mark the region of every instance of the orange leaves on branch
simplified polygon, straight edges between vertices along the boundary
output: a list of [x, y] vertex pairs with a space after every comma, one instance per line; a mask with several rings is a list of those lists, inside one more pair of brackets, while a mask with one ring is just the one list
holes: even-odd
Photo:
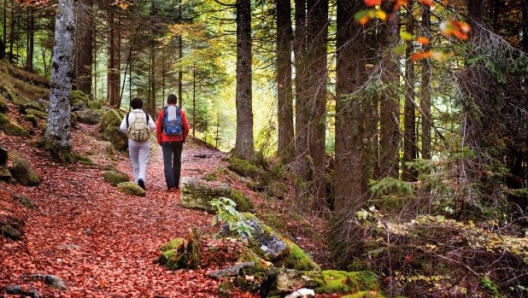
[[364, 0], [364, 3], [369, 7], [373, 7], [377, 5], [381, 5], [381, 0]]
[[402, 6], [404, 7], [408, 7], [408, 0], [392, 0], [390, 1], [395, 1], [395, 4], [393, 9], [395, 10], [393, 11], [398, 11]]
[[417, 1], [425, 6], [426, 6], [430, 7], [433, 6], [434, 2], [431, 0], [419, 0]]
[[440, 25], [440, 29], [442, 34], [448, 37], [453, 35], [459, 39], [462, 40], [467, 40], [471, 27], [468, 23], [462, 21], [452, 20], [445, 20], [447, 21], [443, 21]]
[[420, 43], [421, 45], [425, 45], [424, 46], [429, 44], [429, 39], [427, 37], [421, 36], [416, 39], [418, 43]]
[[380, 19], [381, 21], [385, 21], [387, 17], [387, 15], [384, 11], [377, 9], [367, 9], [369, 10], [364, 10], [360, 11], [355, 14], [355, 19], [359, 24], [363, 25], [367, 24], [370, 20], [375, 19]]

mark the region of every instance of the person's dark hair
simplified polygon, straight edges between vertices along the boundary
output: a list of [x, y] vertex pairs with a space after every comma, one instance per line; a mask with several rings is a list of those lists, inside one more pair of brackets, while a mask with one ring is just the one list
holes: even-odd
[[130, 104], [132, 109], [141, 109], [143, 106], [143, 102], [141, 98], [134, 98], [131, 102]]
[[167, 98], [167, 103], [170, 104], [176, 104], [177, 102], [177, 96], [174, 94], [169, 94]]

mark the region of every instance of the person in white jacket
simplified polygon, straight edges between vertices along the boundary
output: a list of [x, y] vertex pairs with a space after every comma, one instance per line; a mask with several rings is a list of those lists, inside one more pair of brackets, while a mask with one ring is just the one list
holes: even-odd
[[[142, 189], [146, 190], [146, 174], [148, 162], [150, 155], [150, 138], [144, 141], [136, 141], [129, 138], [128, 141], [128, 148], [134, 176], [135, 183], [137, 183]], [[119, 130], [126, 134], [129, 126], [139, 117], [143, 117], [143, 119], [147, 119], [148, 130], [152, 133], [156, 128], [156, 124], [152, 117], [142, 110], [143, 104], [143, 100], [140, 98], [134, 98], [130, 104], [131, 110], [122, 120]]]

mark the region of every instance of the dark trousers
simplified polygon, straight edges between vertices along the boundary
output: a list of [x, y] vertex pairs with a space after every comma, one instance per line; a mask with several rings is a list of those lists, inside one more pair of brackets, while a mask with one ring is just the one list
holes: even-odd
[[180, 178], [181, 170], [181, 157], [183, 146], [183, 141], [174, 141], [170, 142], [162, 142], [162, 149], [164, 168], [164, 173], [167, 186], [168, 189], [172, 187], [179, 187]]

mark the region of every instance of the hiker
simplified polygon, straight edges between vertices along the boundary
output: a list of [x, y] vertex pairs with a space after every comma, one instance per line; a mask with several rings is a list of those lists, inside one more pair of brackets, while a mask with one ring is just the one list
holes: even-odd
[[134, 181], [144, 190], [146, 190], [146, 176], [147, 166], [150, 155], [150, 134], [155, 131], [156, 125], [152, 117], [142, 110], [143, 104], [143, 100], [140, 98], [134, 98], [130, 104], [131, 110], [123, 119], [120, 126], [120, 131], [126, 133], [128, 137], [128, 145], [129, 155], [132, 165], [134, 177]]
[[181, 162], [181, 157], [183, 146], [189, 132], [189, 126], [184, 111], [177, 106], [177, 96], [173, 94], [169, 94], [167, 98], [167, 106], [159, 112], [158, 118], [156, 124], [156, 132], [158, 143], [162, 148], [165, 178], [168, 191], [176, 191], [180, 188]]

